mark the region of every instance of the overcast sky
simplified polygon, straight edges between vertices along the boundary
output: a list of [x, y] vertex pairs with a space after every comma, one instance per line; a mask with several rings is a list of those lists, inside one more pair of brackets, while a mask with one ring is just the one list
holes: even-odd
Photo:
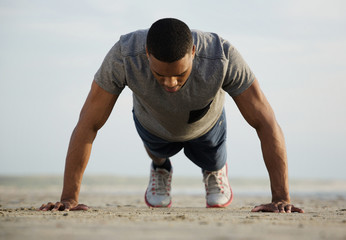
[[[346, 2], [341, 0], [306, 0], [280, 1], [276, 0], [246, 1], [221, 0], [217, 1], [142, 1], [92, 0], [86, 1], [0, 0], [0, 174], [62, 174], [69, 139], [95, 74], [106, 54], [121, 35], [135, 30], [148, 28], [157, 18], [174, 17], [183, 20], [193, 29], [215, 32], [230, 41], [241, 53], [257, 77], [263, 90], [273, 107], [279, 122], [285, 134], [289, 161], [289, 173], [292, 178], [346, 179]], [[148, 175], [150, 161], [135, 130], [131, 115], [132, 99], [130, 90], [126, 89], [120, 97], [109, 120], [97, 136], [86, 174]], [[232, 99], [228, 97], [226, 104], [228, 123], [228, 160], [231, 177], [267, 177], [262, 157], [259, 142], [254, 130], [243, 120]], [[180, 153], [172, 159], [175, 175], [199, 176], [201, 171]]]

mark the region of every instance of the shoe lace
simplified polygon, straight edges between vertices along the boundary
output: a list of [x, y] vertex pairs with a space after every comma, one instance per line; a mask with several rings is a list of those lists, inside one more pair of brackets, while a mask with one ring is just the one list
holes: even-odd
[[222, 178], [222, 172], [220, 171], [212, 171], [214, 172], [205, 171], [204, 174], [204, 181], [207, 194], [223, 193], [224, 192], [224, 188]]
[[153, 171], [155, 182], [155, 191], [157, 195], [164, 195], [168, 194], [170, 190], [171, 180], [170, 173], [167, 171], [159, 169], [155, 170], [157, 171]]

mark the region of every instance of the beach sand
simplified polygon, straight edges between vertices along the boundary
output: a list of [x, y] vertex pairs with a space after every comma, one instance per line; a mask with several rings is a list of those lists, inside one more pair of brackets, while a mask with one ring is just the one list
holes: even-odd
[[148, 208], [144, 202], [144, 193], [147, 182], [147, 178], [135, 178], [101, 177], [96, 176], [84, 178], [79, 202], [89, 205], [91, 209], [87, 211], [53, 212], [44, 212], [35, 210], [42, 204], [50, 201], [55, 202], [60, 198], [62, 177], [0, 177], [0, 239], [96, 239], [213, 239], [217, 240], [232, 239], [346, 239], [346, 181], [292, 181], [290, 189], [295, 189], [291, 195], [293, 204], [304, 209], [305, 214], [252, 213], [251, 209], [256, 205], [270, 201], [270, 197], [267, 180], [257, 180], [231, 179], [234, 193], [234, 200], [228, 208], [222, 209], [206, 209], [205, 204], [203, 185], [200, 180], [180, 178], [174, 179], [173, 186], [173, 205], [170, 209], [158, 208]]

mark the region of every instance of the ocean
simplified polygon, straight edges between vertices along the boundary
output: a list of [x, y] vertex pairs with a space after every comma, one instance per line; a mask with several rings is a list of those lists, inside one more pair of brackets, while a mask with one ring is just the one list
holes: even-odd
[[[146, 188], [148, 183], [148, 178], [144, 177], [132, 177], [104, 175], [86, 175], [83, 180], [81, 193], [109, 195], [131, 195], [144, 194]], [[55, 193], [60, 194], [62, 189], [63, 180], [63, 176], [52, 176], [35, 175], [31, 176], [0, 176], [0, 193], [5, 194], [17, 191], [26, 192], [48, 193], [53, 194]], [[314, 197], [326, 199], [341, 198], [346, 198], [346, 180], [303, 179], [290, 179], [290, 191], [291, 197], [297, 196], [301, 197], [305, 196], [310, 197]], [[271, 196], [269, 179], [261, 178], [230, 178], [230, 183], [234, 194], [240, 196]], [[172, 186], [172, 194], [195, 195], [203, 195], [205, 190], [202, 178], [173, 177]]]

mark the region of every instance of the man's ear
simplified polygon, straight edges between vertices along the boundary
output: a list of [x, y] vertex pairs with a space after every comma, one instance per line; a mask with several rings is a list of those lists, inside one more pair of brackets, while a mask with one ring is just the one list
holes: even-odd
[[149, 57], [149, 53], [147, 47], [145, 48], [146, 50], [146, 55], [148, 59]]
[[196, 50], [196, 46], [194, 45], [193, 44], [192, 51], [192, 57], [194, 58]]
[[194, 44], [192, 47], [191, 56], [192, 54], [192, 59], [196, 58], [195, 57], [196, 50], [196, 46]]

